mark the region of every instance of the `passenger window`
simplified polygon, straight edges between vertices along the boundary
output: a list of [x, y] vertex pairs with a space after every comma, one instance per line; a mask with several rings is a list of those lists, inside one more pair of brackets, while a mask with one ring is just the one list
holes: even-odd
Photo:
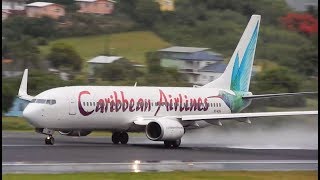
[[83, 102], [83, 106], [85, 106], [85, 102]]
[[87, 102], [87, 106], [89, 106], [89, 102]]
[[92, 106], [92, 102], [90, 102], [90, 106]]
[[36, 99], [32, 99], [31, 102], [31, 103], [35, 103], [36, 101]]
[[95, 106], [95, 102], [93, 102], [93, 106]]
[[46, 100], [46, 104], [51, 104], [51, 100]]

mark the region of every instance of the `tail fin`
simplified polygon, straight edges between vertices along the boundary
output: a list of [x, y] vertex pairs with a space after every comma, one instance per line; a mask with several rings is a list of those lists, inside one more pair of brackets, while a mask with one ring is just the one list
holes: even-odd
[[234, 52], [229, 62], [224, 73], [217, 79], [203, 86], [204, 87], [213, 87], [233, 90], [234, 91], [239, 91], [248, 92], [251, 78], [252, 68], [257, 41], [260, 22], [261, 16], [259, 15], [252, 15], [248, 24]]

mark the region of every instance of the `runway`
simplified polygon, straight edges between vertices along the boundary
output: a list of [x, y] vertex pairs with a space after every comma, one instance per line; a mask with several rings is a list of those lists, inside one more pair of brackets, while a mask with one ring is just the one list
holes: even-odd
[[16, 172], [34, 173], [45, 172], [49, 173], [95, 171], [97, 172], [106, 171], [131, 171], [135, 172], [142, 171], [161, 171], [184, 170], [316, 170], [318, 167], [318, 150], [298, 149], [255, 149], [233, 148], [228, 147], [217, 144], [197, 144], [183, 143], [183, 138], [180, 149], [165, 149], [162, 142], [154, 142], [150, 141], [144, 136], [137, 136], [131, 137], [127, 145], [113, 145], [110, 137], [95, 137], [91, 136], [83, 137], [68, 137], [59, 135], [55, 135], [55, 145], [45, 145], [44, 140], [45, 136], [40, 134], [32, 133], [2, 132], [2, 165], [3, 173]]

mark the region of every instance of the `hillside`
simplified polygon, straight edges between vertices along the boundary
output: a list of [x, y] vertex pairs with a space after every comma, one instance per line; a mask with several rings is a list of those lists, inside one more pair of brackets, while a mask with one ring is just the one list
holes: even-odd
[[134, 62], [144, 64], [145, 62], [145, 53], [148, 52], [153, 51], [170, 46], [170, 44], [162, 39], [152, 32], [148, 31], [132, 31], [134, 32], [119, 33], [108, 35], [101, 35], [91, 36], [72, 38], [65, 38], [52, 41], [46, 46], [40, 46], [41, 54], [43, 55], [47, 54], [51, 45], [55, 43], [65, 43], [70, 45], [74, 47], [75, 49], [85, 61], [91, 58], [96, 56], [101, 55], [106, 51], [111, 51], [111, 54], [114, 55], [122, 56]]

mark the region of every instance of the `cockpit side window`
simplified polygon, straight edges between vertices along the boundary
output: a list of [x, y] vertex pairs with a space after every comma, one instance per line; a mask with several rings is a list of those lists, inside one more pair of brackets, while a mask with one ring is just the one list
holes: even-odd
[[56, 104], [56, 100], [51, 100], [51, 105], [54, 104]]
[[45, 99], [38, 99], [37, 98], [36, 103], [44, 104], [46, 101]]
[[51, 105], [56, 104], [56, 100], [52, 99], [32, 99], [30, 103], [34, 103], [45, 104], [50, 104]]

